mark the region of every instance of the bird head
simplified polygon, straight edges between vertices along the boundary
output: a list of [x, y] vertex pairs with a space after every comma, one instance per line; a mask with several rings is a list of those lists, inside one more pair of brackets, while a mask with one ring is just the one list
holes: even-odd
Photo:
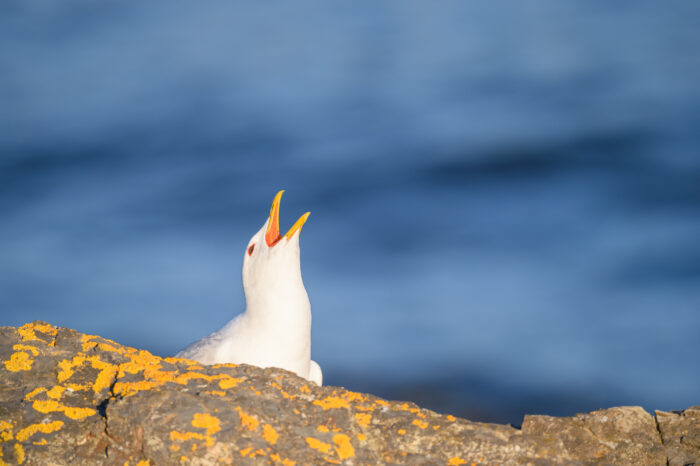
[[299, 233], [311, 212], [304, 213], [284, 235], [280, 235], [279, 224], [279, 211], [281, 198], [284, 190], [278, 192], [273, 201], [268, 218], [259, 231], [250, 239], [244, 254], [242, 277], [247, 306], [249, 309], [258, 307], [267, 308], [283, 305], [284, 300], [291, 300], [299, 298], [308, 300], [301, 277], [300, 262]]

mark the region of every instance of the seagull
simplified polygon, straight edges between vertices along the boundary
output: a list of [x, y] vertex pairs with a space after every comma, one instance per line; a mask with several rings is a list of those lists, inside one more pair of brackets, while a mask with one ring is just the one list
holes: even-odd
[[261, 228], [250, 240], [245, 250], [242, 271], [242, 280], [246, 303], [245, 311], [235, 317], [220, 329], [193, 343], [178, 353], [176, 357], [194, 360], [204, 364], [234, 363], [286, 369], [322, 386], [322, 372], [320, 366], [310, 358], [311, 309], [309, 299], [302, 280], [300, 262], [299, 233], [311, 212], [304, 213], [284, 236], [279, 233], [279, 207], [284, 190], [280, 190], [274, 198], [268, 218]]

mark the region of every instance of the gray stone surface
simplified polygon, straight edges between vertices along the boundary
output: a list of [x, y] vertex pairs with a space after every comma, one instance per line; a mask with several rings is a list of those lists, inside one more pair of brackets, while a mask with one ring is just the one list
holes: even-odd
[[657, 419], [638, 407], [613, 408], [567, 418], [526, 416], [521, 430], [508, 426], [472, 422], [422, 409], [411, 403], [391, 401], [337, 387], [319, 387], [286, 371], [233, 365], [204, 366], [183, 359], [163, 358], [98, 337], [36, 321], [18, 328], [0, 326], [0, 463], [36, 465], [61, 464], [281, 464], [289, 466], [295, 464], [645, 464], [687, 464], [700, 461], [700, 409], [691, 408], [682, 413], [656, 413]]

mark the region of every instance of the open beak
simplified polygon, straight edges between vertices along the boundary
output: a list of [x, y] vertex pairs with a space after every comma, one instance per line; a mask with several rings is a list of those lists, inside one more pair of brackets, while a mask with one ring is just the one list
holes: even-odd
[[[273, 246], [282, 239], [279, 228], [279, 210], [281, 198], [285, 190], [281, 190], [277, 194], [272, 202], [267, 229], [265, 235], [266, 242], [269, 247]], [[295, 223], [284, 236], [285, 238], [289, 239], [298, 231], [300, 231], [311, 212], [305, 212]]]

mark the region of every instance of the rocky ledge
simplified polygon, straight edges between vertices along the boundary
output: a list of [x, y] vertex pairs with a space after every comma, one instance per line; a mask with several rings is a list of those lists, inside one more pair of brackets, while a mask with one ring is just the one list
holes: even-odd
[[18, 328], [0, 326], [0, 464], [113, 464], [124, 465], [171, 464], [328, 464], [659, 464], [684, 465], [700, 462], [700, 406], [674, 413], [657, 412], [655, 417], [638, 407], [618, 407], [565, 418], [526, 415], [521, 430], [508, 426], [473, 422], [419, 408], [412, 403], [391, 401], [337, 387], [319, 387], [283, 370], [231, 365], [203, 366], [188, 360], [160, 357], [102, 338], [36, 321]]

